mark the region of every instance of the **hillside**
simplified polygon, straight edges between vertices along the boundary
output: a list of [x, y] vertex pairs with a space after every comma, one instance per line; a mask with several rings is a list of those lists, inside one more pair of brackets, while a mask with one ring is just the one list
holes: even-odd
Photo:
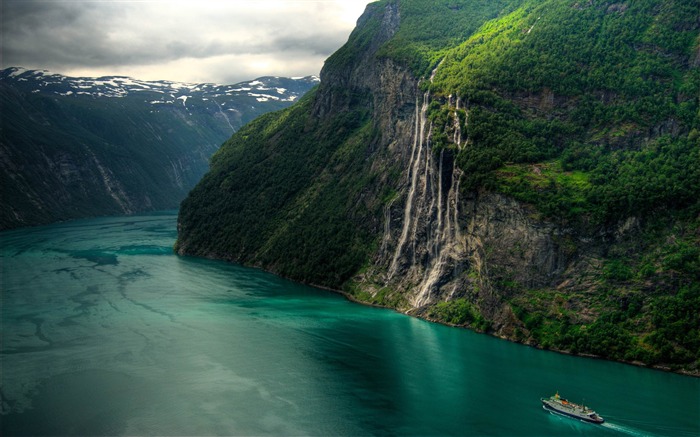
[[141, 81], [125, 77], [73, 78], [39, 71], [9, 68], [0, 72], [0, 103], [2, 111], [2, 126], [0, 130], [0, 230], [87, 216], [130, 213], [147, 210], [175, 208], [208, 169], [208, 159], [228, 137], [246, 123], [263, 113], [286, 108], [318, 82], [315, 78], [292, 79], [267, 77], [235, 85], [185, 84], [162, 81]]
[[342, 290], [357, 300], [394, 308], [433, 320], [467, 327], [536, 346], [697, 373], [700, 356], [700, 29], [700, 4], [677, 0], [608, 1], [448, 0], [386, 0], [369, 4], [347, 44], [326, 61], [320, 86], [290, 109], [258, 119], [232, 137], [212, 159], [212, 169], [181, 205], [177, 251], [258, 266], [304, 282]]

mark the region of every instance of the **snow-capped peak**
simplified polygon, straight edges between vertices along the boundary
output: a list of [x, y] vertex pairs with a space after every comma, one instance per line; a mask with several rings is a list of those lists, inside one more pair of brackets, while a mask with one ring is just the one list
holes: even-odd
[[320, 80], [314, 76], [296, 78], [262, 77], [251, 81], [230, 85], [218, 85], [210, 83], [197, 84], [167, 81], [145, 81], [123, 76], [110, 76], [93, 78], [87, 77], [68, 77], [42, 70], [30, 70], [19, 67], [11, 67], [0, 71], [0, 80], [14, 82], [28, 92], [77, 97], [81, 96], [119, 98], [131, 95], [142, 95], [145, 101], [156, 104], [181, 102], [184, 106], [188, 99], [200, 99], [204, 101], [217, 98], [248, 97], [261, 101], [294, 101], [302, 95], [310, 84], [315, 84]]

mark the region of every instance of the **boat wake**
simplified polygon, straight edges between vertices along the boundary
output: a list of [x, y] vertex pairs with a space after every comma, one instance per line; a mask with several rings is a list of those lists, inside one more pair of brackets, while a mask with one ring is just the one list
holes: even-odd
[[618, 432], [637, 437], [643, 437], [666, 436], [671, 435], [681, 437], [692, 437], [697, 436], [697, 432], [691, 429], [673, 426], [665, 426], [657, 423], [649, 422], [635, 422], [640, 424], [644, 424], [645, 428], [652, 429], [649, 431], [644, 431], [625, 424], [616, 423], [617, 420], [622, 421], [623, 419], [617, 419], [616, 422], [604, 422], [601, 426]]
[[[608, 421], [601, 424], [591, 424], [580, 419], [578, 422], [594, 426], [600, 426], [607, 429], [625, 434], [636, 437], [655, 437], [655, 435], [643, 431], [632, 427], [616, 423], [612, 423]], [[572, 419], [572, 418], [563, 414], [548, 409], [543, 407], [544, 410], [555, 416], [567, 419]]]
[[653, 437], [653, 435], [637, 429], [627, 426], [610, 422], [606, 422], [600, 425], [600, 426], [629, 435], [637, 437]]

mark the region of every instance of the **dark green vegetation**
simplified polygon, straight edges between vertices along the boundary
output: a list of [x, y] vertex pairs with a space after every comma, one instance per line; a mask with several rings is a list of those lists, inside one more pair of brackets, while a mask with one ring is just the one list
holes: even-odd
[[[577, 353], [587, 353], [614, 359], [664, 365], [675, 367], [696, 361], [700, 351], [700, 250], [697, 231], [700, 224], [697, 220], [688, 222], [677, 221], [675, 227], [666, 220], [649, 220], [651, 224], [633, 239], [611, 246], [610, 251], [592, 277], [586, 279], [587, 289], [571, 293], [554, 290], [519, 290], [510, 302], [515, 314], [523, 323], [522, 329], [527, 332], [527, 337], [544, 347], [552, 347]], [[525, 339], [524, 332], [518, 332], [518, 338]]]
[[437, 73], [433, 87], [438, 94], [455, 94], [476, 107], [470, 111], [467, 132], [469, 142], [458, 158], [470, 189], [496, 190], [532, 205], [543, 218], [574, 227], [583, 233], [612, 227], [632, 216], [642, 227], [631, 240], [610, 245], [587, 289], [579, 293], [519, 289], [512, 305], [530, 340], [545, 346], [623, 360], [675, 365], [696, 362], [700, 356], [700, 136], [700, 83], [698, 22], [699, 2], [659, 1], [593, 2], [532, 2], [487, 25], [450, 53]]
[[245, 92], [235, 92], [241, 86], [190, 85], [161, 82], [144, 82], [123, 78], [80, 79], [10, 68], [2, 71], [0, 78], [0, 101], [2, 112], [0, 141], [0, 230], [74, 218], [162, 209], [174, 209], [208, 169], [208, 160], [222, 142], [245, 123], [266, 112], [291, 105], [290, 97], [301, 95], [314, 85], [314, 81], [263, 77], [267, 92], [253, 89], [253, 93], [278, 95], [275, 87], [285, 87], [285, 95], [263, 102]]
[[484, 318], [476, 307], [472, 303], [465, 299], [460, 298], [454, 300], [437, 303], [430, 313], [430, 317], [445, 323], [464, 326], [470, 326], [480, 331], [487, 331], [490, 327], [490, 322]]
[[182, 204], [180, 219], [182, 233], [187, 235], [187, 253], [204, 256], [215, 256], [233, 260], [245, 259], [249, 264], [265, 266], [283, 275], [314, 284], [339, 287], [366, 262], [367, 250], [373, 239], [372, 235], [352, 223], [345, 214], [352, 209], [356, 221], [367, 219], [368, 207], [348, 204], [347, 193], [361, 191], [371, 183], [363, 172], [365, 146], [373, 134], [367, 112], [351, 111], [330, 118], [323, 124], [308, 115], [316, 92], [311, 92], [297, 105], [280, 113], [268, 114], [247, 125], [213, 156], [211, 170]]
[[[490, 265], [472, 278], [469, 264], [454, 270], [469, 290], [419, 311], [427, 317], [488, 331], [542, 347], [696, 371], [700, 357], [700, 78], [700, 2], [676, 0], [647, 0], [620, 2], [597, 0], [387, 1], [372, 3], [347, 44], [327, 61], [320, 89], [292, 109], [262, 118], [231, 139], [215, 157], [212, 170], [182, 206], [179, 252], [218, 257], [260, 266], [292, 278], [348, 291], [360, 300], [411, 310], [408, 297], [397, 296], [388, 283], [365, 288], [369, 276], [387, 267], [380, 258], [386, 206], [400, 211], [405, 200], [405, 159], [392, 147], [391, 128], [414, 110], [415, 100], [401, 102], [405, 107], [376, 110], [387, 90], [372, 75], [388, 64], [415, 77], [415, 86], [431, 91], [432, 150], [450, 149], [463, 173], [460, 196], [464, 203], [495, 193], [517, 200], [537, 226], [555, 228], [558, 251], [567, 264], [528, 282], [518, 280], [517, 273], [528, 269], [515, 246], [513, 260], [485, 258]], [[455, 119], [459, 122], [463, 143], [454, 145]], [[410, 148], [410, 140], [402, 139], [401, 147]]]
[[[698, 2], [678, 1], [592, 2], [527, 2], [514, 12], [491, 22], [446, 56], [432, 87], [442, 94], [456, 93], [464, 100], [479, 106], [470, 112], [467, 132], [472, 146], [463, 151], [460, 160], [471, 187], [494, 188], [534, 205], [549, 217], [593, 220], [596, 224], [633, 215], [648, 214], [660, 209], [685, 210], [690, 217], [700, 212], [700, 150], [700, 123], [698, 101], [700, 93], [700, 70], [698, 66]], [[510, 172], [506, 164], [552, 162], [559, 172], [578, 172], [579, 183], [573, 185], [555, 175], [526, 177], [521, 171]]]

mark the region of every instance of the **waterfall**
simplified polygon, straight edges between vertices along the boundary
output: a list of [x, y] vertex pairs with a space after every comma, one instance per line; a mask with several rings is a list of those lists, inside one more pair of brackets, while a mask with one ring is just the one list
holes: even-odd
[[[435, 201], [434, 184], [431, 183], [432, 171], [432, 150], [430, 142], [433, 127], [431, 122], [426, 138], [421, 130], [421, 137], [425, 139], [425, 146], [423, 149], [425, 156], [423, 160], [423, 174], [421, 178], [421, 190], [414, 208], [414, 218], [410, 240], [412, 244], [412, 265], [416, 265], [420, 262], [417, 257], [418, 253], [418, 249], [417, 245], [419, 241], [418, 235], [420, 228], [421, 221], [425, 216], [425, 211], [429, 213], [433, 210]], [[426, 234], [428, 239], [425, 246], [427, 248], [431, 248], [431, 233]], [[430, 206], [426, 209], [427, 202], [430, 198]], [[421, 123], [425, 122], [425, 114], [424, 117]]]
[[384, 208], [384, 234], [380, 251], [380, 253], [385, 253], [387, 249], [389, 243], [391, 239], [391, 208], [398, 197], [394, 197]]
[[[458, 200], [461, 178], [463, 174], [462, 170], [457, 165], [457, 160], [453, 159], [453, 176], [451, 192], [455, 198], [451, 201], [455, 202], [452, 210], [454, 217], [454, 240], [461, 243], [462, 239], [460, 228], [458, 222], [459, 204]], [[454, 137], [453, 141], [457, 146], [458, 151], [462, 151], [462, 130], [459, 117], [459, 114], [461, 103], [459, 96], [456, 99], [454, 121]], [[469, 115], [466, 111], [465, 122], [465, 128], [468, 124], [468, 119]]]
[[237, 131], [231, 123], [230, 120], [227, 115], [226, 115], [222, 109], [221, 105], [215, 100], [213, 100], [216, 105], [217, 105], [219, 112], [227, 123], [231, 129], [234, 134]]
[[460, 99], [458, 96], [456, 99], [456, 104], [454, 120], [454, 132], [453, 143], [457, 145], [459, 151], [461, 149], [461, 143], [462, 135], [461, 126], [458, 113], [460, 109]]
[[[443, 228], [444, 215], [443, 212], [443, 179], [442, 181], [443, 174], [444, 148], [440, 153], [440, 159], [438, 173], [438, 195], [437, 218], [437, 228], [439, 233]], [[442, 235], [438, 235], [435, 245], [433, 247], [433, 253], [436, 258], [439, 254], [439, 248], [440, 250], [439, 241]], [[448, 216], [447, 216], [449, 221], [449, 214]]]
[[452, 211], [454, 218], [454, 241], [458, 243], [458, 244], [462, 244], [462, 237], [458, 219], [459, 213], [459, 197], [461, 178], [463, 174], [462, 170], [457, 167], [456, 160], [453, 163], [453, 185], [451, 189], [451, 196], [453, 196], [450, 200], [452, 203]]
[[447, 268], [456, 255], [455, 249], [458, 242], [454, 238], [458, 224], [456, 214], [456, 209], [458, 201], [458, 192], [455, 188], [459, 178], [455, 176], [455, 160], [451, 153], [452, 163], [449, 175], [446, 179], [450, 182], [449, 190], [446, 194], [446, 201], [443, 187], [445, 183], [444, 165], [445, 157], [445, 149], [440, 152], [440, 162], [438, 166], [437, 182], [439, 187], [438, 192], [438, 207], [434, 214], [436, 218], [435, 222], [429, 229], [427, 239], [431, 255], [420, 283], [417, 288], [418, 292], [413, 300], [414, 307], [421, 307], [429, 302], [433, 291], [440, 280], [447, 272]]
[[416, 119], [415, 123], [411, 156], [409, 165], [408, 180], [409, 189], [404, 210], [404, 215], [402, 231], [391, 262], [388, 273], [389, 279], [393, 278], [397, 271], [401, 255], [408, 240], [409, 233], [413, 228], [412, 236], [415, 241], [416, 218], [413, 212], [413, 207], [419, 182], [422, 159], [425, 140], [425, 127], [427, 123], [427, 113], [429, 101], [429, 92], [425, 92], [423, 99], [423, 103], [419, 111], [416, 103]]
[[[457, 155], [463, 146], [463, 134], [459, 116], [462, 104], [459, 98], [450, 96], [448, 105], [455, 108], [451, 113], [452, 120], [445, 126], [433, 126], [427, 118], [430, 99], [430, 92], [424, 92], [421, 106], [417, 100], [410, 158], [406, 174], [406, 194], [401, 231], [392, 254], [388, 250], [392, 237], [390, 226], [392, 201], [385, 209], [384, 238], [382, 242], [382, 252], [390, 260], [385, 283], [400, 283], [413, 289], [411, 302], [414, 307], [422, 307], [435, 298], [435, 292], [443, 285], [451, 280], [456, 267], [465, 259], [465, 243], [462, 238], [459, 222], [459, 191], [462, 172], [457, 165]], [[449, 138], [455, 147], [444, 148], [436, 154], [430, 141], [433, 128], [453, 130]]]

